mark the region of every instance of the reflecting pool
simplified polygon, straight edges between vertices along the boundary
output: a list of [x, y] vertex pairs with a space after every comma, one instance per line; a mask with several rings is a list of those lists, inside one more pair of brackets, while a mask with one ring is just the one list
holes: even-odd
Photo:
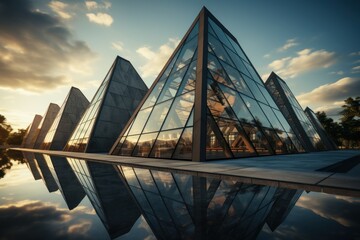
[[288, 189], [262, 185], [255, 185], [233, 180], [200, 177], [190, 172], [176, 173], [121, 165], [117, 165], [39, 154], [2, 151], [0, 164], [0, 239], [360, 239], [360, 198], [304, 191], [300, 189]]

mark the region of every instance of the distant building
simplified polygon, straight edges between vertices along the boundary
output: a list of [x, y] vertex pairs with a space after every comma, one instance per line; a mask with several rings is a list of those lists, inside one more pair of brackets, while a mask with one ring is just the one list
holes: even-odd
[[54, 121], [46, 135], [44, 140], [40, 147], [41, 149], [52, 150], [62, 150], [66, 144], [72, 132], [76, 126], [80, 119], [82, 115], [88, 106], [89, 102], [83, 94], [78, 88], [72, 87], [69, 92], [56, 117]]
[[326, 148], [319, 134], [309, 119], [305, 114], [302, 108], [293, 94], [285, 82], [279, 76], [272, 72], [268, 78], [265, 84], [278, 106], [281, 111], [300, 140], [306, 151], [331, 150]]
[[260, 77], [235, 38], [207, 9], [203, 8], [162, 70], [137, 110], [130, 119], [109, 154], [117, 155], [201, 161], [213, 159], [227, 159], [251, 156], [295, 153], [304, 151], [303, 146], [265, 87]]
[[42, 116], [36, 114], [31, 124], [28, 126], [22, 142], [21, 146], [27, 148], [33, 148], [38, 132], [38, 127], [42, 119]]
[[337, 145], [336, 144], [331, 138], [323, 127], [316, 115], [308, 106], [305, 110], [305, 113], [312, 123], [315, 128], [319, 134], [326, 147], [327, 150], [333, 150], [337, 149]]
[[118, 56], [115, 60], [109, 71], [100, 86], [71, 136], [63, 151], [92, 152], [108, 152], [138, 105], [148, 91], [147, 87], [130, 62]]
[[46, 135], [54, 121], [60, 109], [60, 108], [57, 104], [51, 103], [50, 104], [46, 112], [42, 118], [42, 120], [38, 127], [38, 130], [39, 132], [36, 138], [33, 148], [37, 149], [40, 148], [40, 147], [44, 140]]

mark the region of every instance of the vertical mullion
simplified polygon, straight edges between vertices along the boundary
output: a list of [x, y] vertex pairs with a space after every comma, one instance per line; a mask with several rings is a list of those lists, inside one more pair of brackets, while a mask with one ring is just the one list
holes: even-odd
[[208, 26], [207, 11], [204, 7], [199, 14], [199, 22], [198, 45], [198, 54], [196, 70], [195, 92], [194, 111], [193, 138], [193, 146], [192, 161], [206, 161], [206, 120], [207, 86], [207, 55], [208, 41], [207, 30]]

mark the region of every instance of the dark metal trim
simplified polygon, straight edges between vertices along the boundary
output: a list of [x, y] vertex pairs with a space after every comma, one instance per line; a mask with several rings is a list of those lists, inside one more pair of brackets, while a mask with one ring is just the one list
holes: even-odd
[[193, 144], [192, 161], [206, 161], [206, 124], [207, 118], [206, 114], [207, 98], [207, 53], [208, 43], [207, 34], [208, 22], [207, 15], [208, 11], [204, 6], [199, 15], [198, 52], [196, 71], [195, 91], [194, 112], [193, 135]]

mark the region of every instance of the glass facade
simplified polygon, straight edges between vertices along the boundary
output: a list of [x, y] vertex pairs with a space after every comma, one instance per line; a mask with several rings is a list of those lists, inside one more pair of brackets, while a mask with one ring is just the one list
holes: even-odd
[[40, 147], [41, 149], [52, 150], [62, 150], [64, 147], [76, 125], [89, 104], [89, 102], [79, 89], [72, 87], [64, 101], [50, 128], [45, 137], [43, 142]]
[[281, 111], [290, 124], [295, 133], [300, 139], [305, 147], [306, 151], [320, 150], [324, 150], [325, 146], [318, 133], [309, 119], [305, 114], [302, 108], [289, 88], [285, 82], [278, 76], [274, 73], [271, 74], [266, 82], [266, 86], [278, 105]]
[[105, 78], [71, 136], [64, 149], [65, 151], [88, 152], [108, 152], [121, 131], [148, 90], [147, 87], [131, 64], [127, 60], [117, 57]]
[[39, 131], [34, 146], [35, 149], [41, 148], [40, 147], [44, 140], [46, 136], [46, 135], [55, 119], [60, 109], [60, 107], [56, 104], [50, 103], [50, 104], [46, 112], [43, 117], [41, 122], [38, 127]]
[[39, 132], [38, 130], [38, 126], [39, 126], [42, 120], [42, 116], [38, 115], [35, 115], [35, 116], [32, 123], [28, 126], [26, 132], [24, 136], [23, 141], [21, 146], [27, 148], [33, 148], [34, 144], [35, 144], [36, 138]]
[[[190, 147], [194, 141], [193, 133], [198, 131], [198, 124], [194, 130], [192, 111], [201, 111], [195, 109], [195, 92], [200, 91], [195, 88], [196, 83], [207, 86], [200, 89], [205, 89], [206, 102], [200, 107], [206, 109], [205, 116], [201, 116], [201, 125], [206, 125], [206, 138], [199, 140], [205, 143], [205, 159], [225, 159], [250, 156], [303, 152], [303, 147], [277, 106], [248, 58], [232, 35], [206, 10], [197, 19], [156, 81], [143, 105], [132, 121], [123, 135], [119, 137], [112, 154], [120, 155], [193, 160], [193, 152]], [[206, 24], [205, 32], [199, 32], [199, 23]], [[199, 40], [205, 39], [203, 44], [198, 46]], [[207, 59], [206, 66], [202, 66], [203, 59]], [[196, 69], [200, 66], [202, 73]]]
[[223, 180], [212, 178], [208, 178], [162, 171], [121, 166], [117, 166], [120, 172], [125, 179], [131, 192], [138, 204], [144, 217], [158, 239], [222, 239], [225, 235], [227, 239], [255, 239], [265, 223], [270, 219], [272, 227], [283, 221], [301, 195], [302, 191], [247, 184], [231, 180]]
[[198, 34], [198, 25], [197, 23], [183, 44], [177, 51], [154, 87], [130, 125], [128, 130], [121, 137], [117, 145], [113, 154], [132, 156], [136, 156], [162, 158], [173, 158], [173, 155], [178, 156], [182, 159], [191, 159], [191, 148], [192, 136], [189, 136], [193, 124], [191, 114], [194, 102], [195, 92], [197, 50]]

